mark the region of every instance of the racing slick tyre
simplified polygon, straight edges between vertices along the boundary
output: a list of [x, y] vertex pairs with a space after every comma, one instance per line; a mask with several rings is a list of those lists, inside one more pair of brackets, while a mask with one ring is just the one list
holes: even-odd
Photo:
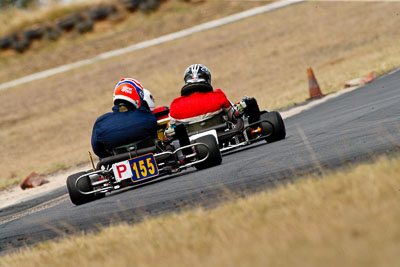
[[93, 190], [93, 188], [91, 184], [90, 185], [89, 177], [85, 177], [81, 179], [76, 183], [77, 179], [82, 175], [87, 173], [85, 172], [81, 172], [71, 175], [67, 178], [67, 186], [70, 198], [72, 203], [76, 205], [79, 205], [87, 203], [92, 201], [95, 200], [101, 196], [96, 196], [95, 194], [85, 195], [80, 193], [79, 191], [88, 192]]
[[267, 135], [270, 134], [269, 136], [264, 139], [269, 143], [284, 139], [286, 135], [286, 131], [284, 123], [282, 118], [279, 112], [273, 111], [271, 112], [266, 112], [261, 114], [260, 116], [260, 120], [265, 120], [270, 122], [271, 124], [264, 122], [261, 123], [261, 127], [263, 132], [263, 135]]
[[206, 157], [209, 152], [208, 158], [203, 162], [199, 163], [195, 165], [195, 168], [199, 170], [209, 168], [215, 166], [220, 165], [222, 161], [222, 157], [216, 139], [213, 135], [207, 135], [199, 138], [194, 141], [197, 143], [203, 143], [207, 145], [208, 149], [204, 146], [196, 146], [196, 148], [195, 149], [199, 159], [202, 159]]

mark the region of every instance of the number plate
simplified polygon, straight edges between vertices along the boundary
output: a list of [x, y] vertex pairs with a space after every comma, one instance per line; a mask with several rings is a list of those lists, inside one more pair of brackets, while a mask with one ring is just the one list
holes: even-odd
[[141, 156], [124, 161], [116, 163], [112, 165], [113, 171], [117, 182], [120, 182], [121, 180], [130, 179], [134, 182], [142, 181], [149, 178], [154, 177], [159, 175], [159, 171], [153, 154], [147, 154]]

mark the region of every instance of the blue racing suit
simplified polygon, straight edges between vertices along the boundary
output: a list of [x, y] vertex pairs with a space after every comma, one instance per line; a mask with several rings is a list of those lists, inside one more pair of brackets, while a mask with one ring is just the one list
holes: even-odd
[[157, 120], [150, 110], [142, 106], [137, 109], [129, 109], [125, 111], [120, 111], [120, 106], [116, 105], [112, 108], [113, 112], [107, 113], [97, 119], [93, 127], [91, 143], [94, 153], [101, 158], [107, 157], [112, 155], [110, 151], [117, 147], [141, 140], [147, 137], [156, 137], [157, 133]]

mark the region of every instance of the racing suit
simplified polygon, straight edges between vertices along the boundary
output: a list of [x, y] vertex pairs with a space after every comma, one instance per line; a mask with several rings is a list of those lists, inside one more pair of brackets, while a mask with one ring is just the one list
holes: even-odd
[[124, 106], [115, 105], [112, 109], [113, 112], [107, 113], [97, 119], [93, 127], [91, 143], [94, 153], [101, 158], [111, 156], [111, 150], [117, 147], [141, 140], [147, 137], [156, 137], [157, 131], [157, 120], [150, 110], [143, 106], [142, 106], [137, 109], [129, 109], [128, 107]]
[[180, 122], [183, 123], [193, 123], [202, 121], [212, 117], [222, 112], [223, 111], [227, 111], [231, 106], [231, 105], [225, 94], [220, 89], [216, 89], [209, 92], [195, 92], [187, 96], [182, 96], [177, 98], [173, 100], [170, 106], [170, 116], [172, 125]]

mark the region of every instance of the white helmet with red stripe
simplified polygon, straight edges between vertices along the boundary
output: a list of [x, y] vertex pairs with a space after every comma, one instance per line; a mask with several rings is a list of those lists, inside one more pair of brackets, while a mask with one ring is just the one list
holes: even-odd
[[143, 86], [137, 80], [130, 78], [124, 78], [119, 81], [114, 90], [113, 99], [114, 104], [116, 105], [120, 103], [125, 101], [130, 103], [133, 104], [138, 109], [141, 105], [144, 97]]

